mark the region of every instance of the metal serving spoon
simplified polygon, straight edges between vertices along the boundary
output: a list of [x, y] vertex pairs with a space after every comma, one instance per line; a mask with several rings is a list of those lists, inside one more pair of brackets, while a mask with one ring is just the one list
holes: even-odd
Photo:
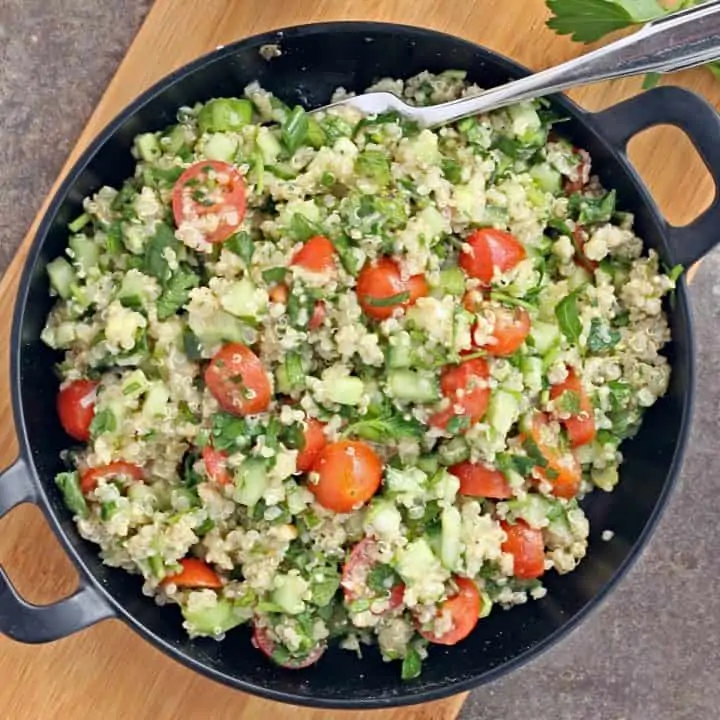
[[393, 111], [415, 121], [422, 127], [430, 128], [522, 101], [541, 97], [581, 85], [647, 73], [663, 73], [697, 66], [720, 58], [720, 0], [714, 1], [650, 22], [637, 32], [570, 61], [498, 87], [487, 90], [477, 95], [431, 106], [415, 107], [407, 104], [390, 92], [373, 92], [353, 97], [319, 108], [313, 112], [349, 106], [371, 115]]

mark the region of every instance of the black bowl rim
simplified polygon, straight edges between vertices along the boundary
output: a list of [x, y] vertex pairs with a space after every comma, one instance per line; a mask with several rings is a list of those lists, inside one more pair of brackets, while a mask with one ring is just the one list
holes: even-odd
[[[601, 604], [640, 556], [657, 524], [680, 472], [691, 427], [696, 380], [693, 323], [684, 278], [678, 283], [675, 313], [681, 312], [687, 328], [688, 342], [686, 346], [688, 374], [678, 441], [660, 495], [643, 531], [608, 583], [574, 616], [540, 642], [499, 666], [473, 678], [397, 694], [392, 697], [344, 701], [325, 697], [315, 698], [272, 689], [228, 675], [186, 655], [175, 646], [150, 631], [128, 612], [103, 586], [85, 564], [69, 540], [49, 502], [44, 485], [33, 463], [23, 410], [21, 380], [22, 327], [32, 273], [56, 214], [73, 185], [99, 150], [127, 120], [158, 95], [204, 66], [232, 55], [244, 46], [282, 43], [283, 39], [311, 34], [377, 32], [414, 35], [416, 39], [444, 37], [483, 53], [496, 65], [507, 68], [509, 76], [520, 77], [531, 73], [529, 69], [496, 52], [469, 40], [430, 28], [389, 22], [357, 21], [331, 21], [288, 26], [240, 39], [211, 51], [165, 75], [118, 113], [91, 142], [71, 168], [48, 204], [26, 257], [16, 298], [11, 339], [11, 376], [13, 409], [20, 446], [20, 456], [27, 462], [40, 498], [39, 503], [55, 534], [75, 565], [98, 593], [113, 609], [116, 615], [164, 653], [191, 669], [217, 682], [268, 699], [290, 704], [330, 709], [378, 709], [411, 705], [437, 700], [474, 689], [515, 670], [548, 649], [567, 636]], [[636, 186], [643, 203], [650, 208], [661, 227], [666, 224], [652, 196], [625, 154], [612, 145], [592, 120], [593, 116], [564, 95], [551, 97], [553, 103], [563, 107], [591, 129], [612, 153]]]

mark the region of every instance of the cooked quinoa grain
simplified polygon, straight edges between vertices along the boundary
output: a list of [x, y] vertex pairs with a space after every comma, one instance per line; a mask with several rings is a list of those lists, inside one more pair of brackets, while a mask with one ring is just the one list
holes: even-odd
[[[160, 605], [179, 604], [188, 634], [223, 639], [234, 627], [250, 621], [256, 647], [282, 666], [301, 669], [319, 660], [329, 640], [360, 655], [362, 644], [376, 641], [385, 660], [401, 660], [403, 678], [416, 677], [428, 643], [456, 644], [491, 612], [545, 597], [544, 574], [571, 572], [587, 553], [589, 527], [581, 500], [596, 489], [610, 493], [619, 481], [622, 441], [637, 432], [643, 412], [667, 391], [670, 369], [661, 349], [671, 339], [662, 301], [675, 283], [632, 230], [632, 220], [591, 174], [589, 154], [550, 134], [553, 117], [544, 103], [526, 103], [430, 132], [392, 114], [366, 118], [349, 108], [309, 116], [253, 84], [242, 98], [217, 99], [179, 111], [177, 125], [136, 138], [136, 173], [120, 190], [104, 187], [84, 202], [84, 213], [71, 224], [68, 250], [47, 266], [56, 302], [41, 337], [61, 354], [60, 420], [77, 443], [57, 481], [83, 537], [97, 544], [104, 563], [143, 576], [143, 591]], [[459, 71], [378, 83], [414, 103], [435, 103], [476, 92]]]

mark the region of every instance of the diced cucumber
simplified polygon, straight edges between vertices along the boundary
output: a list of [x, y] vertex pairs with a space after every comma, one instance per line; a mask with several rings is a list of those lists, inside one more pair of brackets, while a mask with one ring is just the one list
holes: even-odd
[[264, 315], [268, 305], [268, 295], [266, 290], [257, 287], [247, 278], [243, 278], [228, 286], [219, 297], [220, 303], [224, 310], [237, 317], [259, 319]]
[[406, 369], [397, 369], [389, 372], [387, 378], [389, 394], [398, 400], [425, 403], [436, 401], [440, 398], [440, 394], [437, 379], [434, 375]]
[[461, 541], [461, 517], [459, 511], [455, 506], [447, 507], [442, 511], [441, 518], [442, 537], [441, 544], [441, 560], [446, 569], [451, 571], [455, 569], [460, 555]]
[[122, 393], [124, 397], [135, 398], [143, 394], [149, 388], [149, 382], [143, 371], [138, 368], [125, 377], [122, 383]]
[[317, 204], [311, 200], [291, 200], [281, 210], [278, 217], [278, 224], [285, 228], [291, 228], [293, 225], [293, 217], [296, 213], [301, 215], [312, 224], [320, 222], [320, 210]]
[[392, 336], [388, 339], [387, 359], [387, 364], [389, 369], [398, 369], [411, 367], [413, 362], [412, 342], [410, 336], [406, 333]]
[[224, 133], [214, 133], [206, 141], [203, 149], [205, 157], [212, 160], [229, 161], [233, 159], [238, 147], [238, 143], [236, 139]]
[[238, 130], [252, 121], [253, 107], [249, 100], [233, 98], [219, 98], [208, 101], [198, 114], [198, 126], [202, 132], [225, 132]]
[[154, 133], [145, 133], [138, 135], [135, 139], [135, 146], [141, 159], [147, 162], [154, 162], [161, 156], [162, 152], [156, 136]]
[[353, 376], [339, 377], [333, 381], [331, 387], [326, 389], [327, 395], [330, 400], [335, 403], [352, 406], [357, 405], [361, 402], [364, 392], [365, 387], [363, 382], [360, 378]]
[[528, 493], [521, 499], [514, 499], [507, 502], [508, 507], [510, 511], [510, 519], [515, 520], [520, 519], [526, 522], [529, 526], [539, 529], [547, 525], [548, 514], [551, 510], [553, 506], [553, 502], [547, 499], [542, 495], [538, 493]]
[[427, 477], [425, 473], [418, 468], [407, 467], [401, 470], [396, 468], [387, 467], [385, 474], [385, 479], [384, 484], [389, 492], [397, 494], [406, 494], [418, 497], [424, 496], [426, 488]]
[[420, 211], [416, 216], [417, 227], [420, 233], [424, 235], [428, 241], [433, 240], [445, 233], [449, 231], [449, 222], [434, 206], [430, 205]]
[[83, 213], [69, 223], [67, 227], [70, 233], [77, 233], [91, 221], [91, 217], [87, 213]]
[[268, 485], [268, 479], [265, 461], [260, 458], [248, 458], [243, 464], [236, 476], [235, 483], [236, 487], [234, 495], [235, 501], [249, 507], [254, 507], [262, 497]]
[[306, 142], [315, 149], [318, 149], [326, 143], [326, 136], [324, 131], [318, 122], [312, 117], [308, 117], [308, 126], [306, 138]]
[[562, 177], [561, 173], [548, 163], [542, 163], [534, 166], [530, 169], [530, 175], [536, 182], [541, 190], [557, 195], [562, 191]]
[[462, 462], [468, 459], [470, 455], [470, 450], [464, 438], [460, 437], [456, 437], [439, 445], [437, 451], [440, 463], [444, 465], [449, 466]]
[[418, 467], [429, 476], [433, 475], [439, 468], [439, 460], [433, 455], [425, 455], [419, 457], [416, 462]]
[[167, 405], [170, 397], [168, 388], [163, 381], [154, 381], [149, 385], [143, 405], [142, 412], [146, 417], [151, 418], [162, 416], [167, 412]]
[[421, 537], [398, 551], [396, 565], [396, 569], [406, 583], [411, 584], [421, 584], [429, 575], [435, 575], [441, 570], [439, 561], [433, 552], [427, 540]]
[[244, 622], [247, 618], [236, 612], [231, 602], [225, 599], [218, 599], [217, 603], [213, 606], [206, 608], [192, 610], [182, 605], [182, 613], [191, 634], [214, 636], [219, 635]]
[[594, 485], [607, 492], [611, 492], [615, 487], [619, 480], [618, 468], [614, 465], [609, 465], [602, 469], [594, 468], [592, 469], [591, 474], [592, 481]]
[[447, 294], [455, 296], [462, 296], [465, 291], [465, 283], [466, 277], [463, 271], [458, 267], [452, 267], [441, 270], [439, 275], [439, 279], [436, 287], [443, 295]]
[[572, 273], [568, 278], [568, 288], [573, 291], [591, 282], [592, 282], [592, 276], [587, 270], [579, 265], [574, 265]]
[[532, 344], [539, 355], [545, 356], [550, 349], [559, 344], [561, 336], [559, 325], [538, 320], [534, 320], [530, 332], [530, 336]]
[[539, 357], [531, 356], [524, 356], [521, 361], [521, 369], [523, 374], [524, 384], [529, 391], [534, 394], [539, 393], [542, 389], [542, 384], [543, 370], [542, 361]]
[[72, 322], [62, 322], [55, 328], [54, 335], [54, 347], [61, 348], [68, 348], [76, 338], [76, 324]]
[[75, 264], [87, 275], [91, 268], [97, 267], [99, 256], [99, 248], [92, 240], [82, 235], [73, 235], [69, 240], [69, 246], [73, 253]]
[[542, 144], [544, 137], [541, 133], [542, 127], [542, 122], [535, 108], [531, 102], [521, 102], [508, 107], [508, 111], [512, 122], [512, 130], [516, 137], [522, 142], [526, 144], [533, 145]]
[[400, 537], [400, 530], [402, 519], [400, 512], [392, 502], [386, 499], [376, 499], [372, 503], [366, 514], [364, 525], [366, 533], [376, 536], [381, 539], [390, 540]]
[[49, 280], [52, 287], [62, 299], [67, 299], [71, 297], [73, 286], [77, 283], [77, 278], [74, 270], [69, 262], [64, 257], [58, 257], [48, 263], [46, 268], [49, 276]]
[[277, 392], [281, 394], [290, 394], [294, 391], [301, 390], [305, 387], [305, 379], [309, 368], [308, 364], [302, 356], [296, 352], [288, 352], [282, 364], [277, 367], [275, 372]]
[[150, 280], [147, 276], [135, 269], [131, 269], [123, 275], [120, 288], [117, 297], [124, 306], [134, 309], [137, 309], [145, 306], [148, 299], [148, 283]]
[[188, 321], [190, 328], [204, 345], [212, 346], [224, 341], [250, 343], [254, 342], [254, 331], [237, 318], [227, 312], [220, 310], [209, 316], [196, 316], [191, 311]]
[[513, 424], [517, 421], [520, 413], [520, 404], [516, 395], [502, 389], [498, 389], [492, 394], [486, 415], [486, 420], [498, 433], [501, 437], [505, 437], [508, 433]]
[[299, 574], [293, 573], [275, 575], [274, 583], [274, 590], [272, 594], [272, 600], [277, 605], [285, 612], [290, 615], [298, 615], [304, 612], [305, 608], [304, 596], [308, 590], [309, 584]]
[[277, 161], [278, 157], [282, 151], [282, 147], [279, 140], [272, 131], [265, 127], [259, 127], [256, 138], [256, 144], [261, 154], [266, 165], [274, 165]]
[[178, 124], [172, 127], [168, 133], [161, 138], [161, 145], [169, 155], [176, 155], [184, 149], [189, 147], [194, 141], [194, 137], [192, 132], [188, 126]]

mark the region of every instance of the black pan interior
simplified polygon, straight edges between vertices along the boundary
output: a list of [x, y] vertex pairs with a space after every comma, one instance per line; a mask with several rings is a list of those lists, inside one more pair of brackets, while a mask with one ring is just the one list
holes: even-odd
[[[337, 86], [359, 91], [380, 77], [407, 77], [424, 70], [466, 69], [471, 80], [483, 86], [494, 86], [525, 72], [511, 62], [458, 38], [412, 28], [362, 23], [306, 27], [242, 42], [194, 64], [192, 72], [183, 72], [122, 116], [114, 132], [99, 142], [96, 152], [79, 168], [70, 188], [58, 197], [36, 242], [41, 246], [31, 259], [24, 315], [21, 307], [19, 398], [36, 474], [46, 491], [50, 511], [76, 560], [98, 581], [137, 628], [176, 657], [211, 676], [247, 690], [298, 703], [337, 706], [377, 706], [421, 701], [469, 688], [506, 670], [568, 629], [616, 579], [619, 571], [635, 554], [670, 485], [684, 437], [684, 419], [689, 408], [692, 379], [690, 326], [684, 289], [679, 291], [671, 317], [674, 341], [669, 351], [674, 368], [670, 393], [649, 412], [638, 438], [625, 445], [620, 487], [613, 494], [595, 493], [585, 504], [592, 526], [589, 554], [576, 572], [564, 577], [548, 576], [549, 596], [507, 612], [497, 611], [480, 623], [471, 637], [456, 648], [432, 647], [421, 678], [402, 684], [398, 666], [383, 663], [375, 649], [365, 649], [362, 661], [349, 652], [332, 649], [316, 667], [299, 672], [276, 669], [251, 647], [247, 627], [232, 631], [222, 643], [206, 640], [189, 641], [181, 626], [180, 613], [174, 608], [158, 608], [140, 593], [140, 582], [123, 572], [102, 566], [94, 546], [79, 539], [51, 479], [60, 466], [58, 455], [67, 443], [53, 412], [58, 382], [51, 369], [57, 357], [38, 340], [50, 303], [44, 265], [61, 252], [66, 242], [66, 223], [79, 212], [81, 199], [104, 184], [119, 185], [134, 169], [129, 151], [134, 135], [173, 123], [177, 107], [217, 96], [239, 95], [246, 84], [256, 80], [287, 102], [315, 106], [326, 103]], [[636, 213], [638, 233], [664, 256], [665, 243], [661, 222], [648, 197], [615, 150], [606, 145], [598, 128], [572, 104], [559, 100], [563, 114], [570, 119], [557, 129], [593, 154], [594, 166], [605, 186], [617, 188], [622, 208]], [[270, 61], [262, 59], [257, 49], [268, 41], [279, 41], [284, 54]], [[605, 528], [615, 531], [611, 542], [603, 542], [599, 537]]]

